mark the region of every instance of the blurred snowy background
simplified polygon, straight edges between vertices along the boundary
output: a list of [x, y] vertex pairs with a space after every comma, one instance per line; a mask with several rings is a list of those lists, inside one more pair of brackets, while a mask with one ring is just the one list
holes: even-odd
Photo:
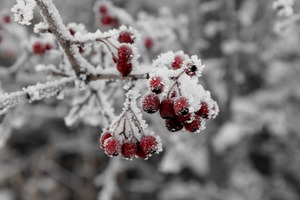
[[[218, 101], [220, 108], [220, 113], [217, 119], [207, 124], [207, 129], [200, 134], [174, 133], [168, 132], [157, 115], [153, 116], [144, 115], [150, 126], [163, 138], [164, 152], [145, 161], [138, 159], [131, 161], [118, 158], [108, 158], [99, 147], [99, 138], [102, 127], [92, 127], [79, 123], [72, 127], [66, 127], [64, 120], [68, 109], [65, 103], [54, 98], [28, 105], [22, 105], [13, 109], [4, 117], [0, 117], [0, 200], [85, 200], [97, 199], [102, 200], [268, 200], [300, 200], [300, 88], [300, 63], [299, 20], [280, 18], [272, 8], [272, 0], [113, 0], [115, 6], [123, 8], [132, 15], [137, 27], [147, 26], [141, 37], [153, 36], [155, 48], [143, 58], [150, 61], [159, 54], [169, 50], [182, 50], [190, 55], [195, 54], [199, 55], [206, 66], [202, 80], [204, 87], [212, 92], [212, 97]], [[54, 0], [65, 24], [71, 22], [84, 23], [91, 32], [101, 27], [93, 11], [95, 0]], [[8, 68], [22, 54], [15, 39], [4, 34], [4, 39], [0, 46], [0, 66]], [[1, 80], [4, 91], [14, 91], [32, 83], [32, 77], [20, 79], [17, 84], [5, 79]], [[9, 10], [16, 1], [0, 0], [0, 11]], [[37, 10], [34, 24], [41, 19]], [[300, 8], [297, 2], [294, 6], [295, 14]], [[120, 112], [121, 98], [119, 104], [115, 111]], [[28, 31], [32, 33], [32, 26], [28, 26]]]

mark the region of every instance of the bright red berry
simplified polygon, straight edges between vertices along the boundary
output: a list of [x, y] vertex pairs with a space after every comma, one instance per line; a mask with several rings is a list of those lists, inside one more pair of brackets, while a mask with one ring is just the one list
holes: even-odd
[[184, 116], [188, 114], [189, 112], [189, 104], [187, 98], [183, 97], [179, 97], [179, 98], [175, 100], [174, 104], [174, 108], [175, 114], [179, 116], [179, 115]]
[[111, 138], [106, 139], [104, 143], [104, 149], [106, 154], [110, 156], [115, 156], [119, 155], [119, 154], [121, 151], [121, 146], [120, 142], [117, 138], [113, 137], [109, 137]]
[[45, 47], [43, 43], [38, 41], [37, 41], [33, 44], [32, 49], [35, 54], [36, 54], [40, 55], [44, 53], [45, 53]]
[[135, 39], [134, 35], [130, 32], [125, 30], [121, 32], [118, 38], [118, 41], [121, 43], [126, 43], [133, 44]]
[[102, 17], [101, 20], [102, 25], [110, 25], [112, 23], [113, 19], [111, 16], [107, 15], [106, 15]]
[[172, 119], [168, 119], [165, 121], [165, 125], [168, 130], [172, 132], [176, 132], [181, 130], [183, 128], [183, 124], [180, 122], [179, 122], [177, 118], [170, 118]]
[[201, 126], [201, 120], [200, 116], [196, 115], [195, 115], [194, 119], [190, 122], [186, 122], [184, 125], [186, 130], [190, 132], [196, 132]]
[[157, 76], [156, 77], [152, 77], [149, 81], [150, 90], [154, 93], [159, 94], [162, 92], [163, 92], [164, 88], [164, 83], [161, 77]]
[[151, 37], [147, 37], [144, 42], [145, 47], [149, 50], [152, 49], [153, 45], [154, 47], [154, 42], [152, 38]]
[[105, 132], [101, 134], [100, 140], [101, 148], [104, 149], [104, 146], [105, 140], [111, 137], [112, 137], [113, 134], [110, 132]]
[[173, 99], [165, 99], [161, 102], [160, 107], [160, 115], [163, 119], [167, 119], [175, 117], [176, 115], [174, 111], [174, 107], [173, 106], [174, 102]]
[[158, 95], [151, 93], [150, 94], [146, 94], [145, 97], [144, 95], [141, 101], [141, 106], [143, 110], [144, 111], [150, 114], [154, 113], [158, 111], [160, 106], [160, 101]]
[[158, 143], [157, 142], [155, 137], [151, 135], [149, 135], [142, 137], [142, 138], [140, 142], [141, 147], [143, 151], [147, 156], [156, 152]]
[[132, 60], [133, 54], [131, 48], [127, 45], [121, 45], [118, 49], [118, 54], [119, 62], [130, 62], [131, 58]]
[[107, 6], [105, 5], [100, 5], [99, 9], [99, 13], [101, 13], [103, 15], [107, 14], [108, 10]]
[[198, 69], [196, 65], [192, 64], [187, 65], [187, 68], [185, 69], [185, 73], [190, 76], [193, 77], [191, 76], [195, 76]]
[[208, 119], [209, 117], [209, 110], [208, 105], [207, 103], [203, 101], [202, 103], [201, 101], [201, 105], [200, 109], [195, 113], [198, 115], [202, 117], [203, 118]]
[[123, 62], [118, 62], [117, 65], [117, 70], [124, 76], [126, 76], [131, 73], [132, 69], [132, 65], [131, 63]]
[[183, 59], [184, 58], [180, 55], [176, 55], [173, 62], [172, 61], [172, 65], [171, 65], [174, 70], [176, 70], [182, 67]]
[[144, 160], [147, 156], [145, 152], [143, 150], [141, 146], [140, 142], [137, 143], [136, 156], [139, 158], [143, 158]]
[[126, 140], [122, 145], [122, 152], [121, 152], [123, 157], [127, 158], [131, 158], [135, 155], [136, 155], [137, 148], [137, 144], [136, 143], [132, 141]]

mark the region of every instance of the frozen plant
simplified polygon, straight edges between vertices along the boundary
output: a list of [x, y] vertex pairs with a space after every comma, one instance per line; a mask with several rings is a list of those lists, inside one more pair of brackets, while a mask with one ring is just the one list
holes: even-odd
[[[149, 51], [141, 51], [138, 44], [141, 39], [139, 32], [144, 32], [148, 28], [148, 36], [144, 38], [144, 48], [151, 49], [154, 44], [149, 26], [135, 26], [133, 18], [125, 11], [115, 7], [108, 1], [100, 1], [96, 3], [94, 9], [96, 16], [108, 30], [104, 32], [98, 29], [96, 32], [90, 33], [83, 24], [71, 23], [65, 26], [52, 0], [17, 0], [17, 4], [12, 8], [17, 22], [23, 25], [27, 25], [31, 23], [34, 8], [38, 6], [43, 16], [44, 21], [35, 25], [34, 32], [41, 35], [39, 37], [33, 36], [24, 38], [25, 42], [23, 46], [24, 56], [20, 57], [16, 63], [13, 71], [5, 72], [9, 76], [18, 72], [34, 74], [32, 66], [25, 62], [29, 57], [36, 61], [35, 69], [41, 73], [45, 72], [51, 80], [44, 83], [38, 83], [25, 87], [20, 91], [9, 93], [2, 93], [0, 97], [0, 114], [8, 113], [8, 109], [23, 103], [29, 103], [54, 96], [62, 100], [67, 94], [71, 101], [71, 109], [65, 118], [66, 124], [70, 126], [79, 121], [95, 126], [100, 125], [104, 127], [100, 140], [100, 145], [108, 156], [121, 156], [127, 159], [135, 157], [147, 159], [154, 154], [162, 151], [162, 144], [159, 135], [150, 130], [142, 115], [142, 110], [150, 114], [159, 112], [168, 130], [172, 132], [183, 131], [198, 133], [205, 128], [205, 120], [213, 119], [218, 115], [219, 109], [217, 103], [211, 97], [210, 92], [205, 90], [199, 82], [204, 66], [201, 60], [196, 55], [190, 56], [181, 51], [160, 54], [149, 66], [146, 62], [146, 58], [142, 60]], [[116, 117], [114, 113], [112, 96], [121, 96], [118, 79], [123, 82], [126, 93], [126, 98], [122, 112]], [[11, 23], [10, 19], [5, 21], [4, 30], [8, 30]], [[148, 84], [147, 91], [141, 90], [141, 85]], [[67, 89], [72, 89], [70, 93], [64, 94]], [[165, 29], [165, 35], [171, 30]], [[145, 93], [140, 100], [141, 92]], [[156, 20], [151, 20], [150, 25]], [[132, 25], [128, 27], [122, 24]], [[159, 27], [164, 27], [161, 23]], [[47, 62], [44, 58], [49, 58]], [[169, 14], [165, 11], [165, 15]]]

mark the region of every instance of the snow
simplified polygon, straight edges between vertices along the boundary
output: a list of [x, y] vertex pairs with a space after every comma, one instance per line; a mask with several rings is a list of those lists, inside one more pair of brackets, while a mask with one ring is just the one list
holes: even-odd
[[14, 14], [15, 21], [23, 25], [30, 25], [33, 18], [33, 9], [35, 8], [36, 4], [35, 0], [17, 0], [17, 4], [12, 7], [11, 10]]

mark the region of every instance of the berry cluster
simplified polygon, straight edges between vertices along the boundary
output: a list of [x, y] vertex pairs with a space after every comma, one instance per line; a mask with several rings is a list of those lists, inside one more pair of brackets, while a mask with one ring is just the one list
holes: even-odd
[[114, 14], [112, 5], [108, 2], [99, 2], [98, 7], [98, 9], [96, 13], [98, 14], [101, 25], [106, 26], [119, 27], [121, 24], [119, 18]]
[[[74, 37], [77, 32], [82, 33], [80, 34], [85, 34], [87, 32], [84, 25], [83, 24], [69, 23], [67, 27], [70, 34], [70, 35]], [[79, 44], [81, 45], [77, 45], [78, 51], [82, 54], [86, 52], [86, 49], [84, 44]]]
[[101, 147], [105, 152], [109, 156], [116, 156], [120, 155], [124, 158], [128, 159], [132, 159], [134, 157], [145, 159], [151, 157], [154, 153], [158, 153], [162, 151], [162, 147], [161, 141], [159, 136], [147, 130], [147, 126], [142, 118], [141, 114], [135, 102], [139, 95], [137, 91], [133, 90], [127, 93], [127, 98], [125, 103], [125, 107], [123, 111], [119, 117], [110, 125], [109, 130], [103, 132], [100, 138], [100, 143]]
[[48, 41], [38, 40], [37, 40], [33, 42], [31, 46], [32, 50], [33, 53], [37, 55], [42, 55], [48, 51], [54, 48], [54, 44]]
[[[205, 91], [202, 86], [198, 84], [198, 80], [204, 67], [196, 56], [189, 57], [181, 52], [174, 53], [170, 52], [160, 57], [155, 63], [159, 63], [157, 72], [151, 75], [148, 81], [148, 86], [151, 93], [145, 94], [141, 100], [141, 106], [144, 111], [150, 114], [159, 111], [160, 116], [165, 120], [165, 125], [168, 130], [172, 132], [176, 132], [185, 128], [186, 131], [193, 132], [200, 132], [200, 130], [204, 129], [205, 119], [210, 119], [215, 117], [218, 113], [218, 106], [215, 101], [212, 100], [209, 92]], [[167, 62], [163, 62], [163, 60], [167, 60]]]

